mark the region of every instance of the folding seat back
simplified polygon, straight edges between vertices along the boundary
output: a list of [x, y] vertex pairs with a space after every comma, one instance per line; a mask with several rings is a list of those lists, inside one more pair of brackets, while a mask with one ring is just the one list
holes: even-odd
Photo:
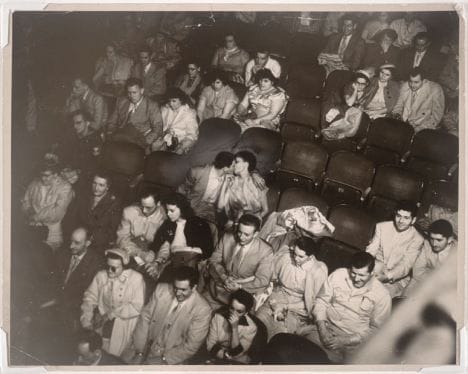
[[174, 189], [184, 182], [185, 178], [190, 166], [189, 165], [187, 157], [170, 152], [164, 151], [156, 151], [149, 155], [146, 160], [144, 172], [144, 182], [148, 184], [165, 187], [172, 189]]
[[377, 170], [376, 175], [369, 198], [368, 205], [374, 216], [384, 219], [388, 219], [392, 217], [396, 205], [401, 201], [409, 201], [419, 205], [421, 198], [424, 185], [423, 179], [418, 175], [408, 170], [401, 167], [389, 165], [382, 165]]
[[326, 41], [322, 35], [318, 34], [314, 34], [306, 32], [297, 32], [292, 35], [290, 56], [289, 59], [292, 63], [300, 63], [317, 64], [317, 58], [319, 54], [323, 48]]
[[212, 163], [219, 152], [224, 151], [231, 151], [238, 142], [241, 135], [241, 129], [234, 121], [225, 119], [215, 118], [211, 118], [202, 122], [199, 128], [199, 136], [197, 142], [191, 150], [189, 154], [190, 166], [196, 166], [203, 165]]
[[447, 208], [453, 211], [458, 211], [458, 186], [456, 183], [445, 181], [439, 180], [441, 181], [432, 181], [429, 183], [427, 183], [422, 197], [421, 210], [427, 210], [430, 205], [436, 205], [445, 208]]
[[319, 195], [315, 193], [299, 188], [291, 188], [284, 190], [281, 194], [277, 209], [280, 212], [302, 206], [316, 206], [325, 217], [328, 213], [329, 207], [325, 200]]
[[353, 72], [346, 70], [336, 70], [331, 72], [327, 78], [326, 78], [322, 96], [322, 98], [326, 98], [333, 92], [337, 90], [341, 90], [353, 77]]
[[103, 168], [111, 172], [121, 174], [127, 176], [133, 176], [143, 173], [145, 153], [143, 149], [136, 144], [121, 142], [110, 142], [105, 144], [103, 151], [102, 164]]
[[265, 175], [276, 170], [276, 162], [281, 158], [282, 144], [281, 135], [276, 131], [255, 127], [248, 129], [244, 132], [235, 148], [236, 151], [247, 150], [255, 154], [257, 161], [257, 169], [261, 175]]
[[363, 151], [364, 155], [375, 162], [377, 165], [386, 164], [399, 164], [406, 156], [411, 146], [411, 142], [414, 135], [414, 130], [412, 126], [404, 122], [395, 119], [385, 118], [378, 118], [370, 124]]
[[289, 69], [288, 80], [285, 90], [292, 99], [313, 99], [320, 96], [325, 80], [325, 69], [321, 66], [308, 63], [309, 64], [292, 64]]
[[339, 268], [346, 267], [350, 266], [351, 259], [353, 255], [359, 251], [359, 250], [339, 241], [326, 237], [328, 238], [323, 238], [320, 242], [319, 252], [317, 256], [317, 259], [323, 262], [327, 265], [328, 270], [328, 274], [330, 274]]
[[429, 179], [436, 180], [450, 178], [456, 169], [458, 161], [458, 151], [459, 141], [457, 137], [451, 134], [437, 130], [425, 129], [415, 135], [411, 149], [410, 156], [407, 163], [407, 168], [415, 171]]
[[297, 99], [289, 101], [286, 112], [281, 131], [281, 135], [286, 142], [297, 140], [313, 140], [319, 137], [321, 129], [320, 125], [321, 115], [321, 105], [319, 100], [315, 99], [310, 99], [306, 100], [302, 99]]
[[298, 186], [304, 187], [313, 190], [320, 184], [324, 174], [328, 160], [328, 154], [324, 148], [318, 143], [306, 142], [291, 142], [286, 145], [282, 156], [281, 165], [277, 174], [277, 182], [282, 188]]
[[348, 203], [361, 204], [370, 190], [375, 171], [374, 163], [361, 155], [356, 153], [345, 151], [338, 151], [331, 156], [327, 168], [322, 187], [322, 196], [328, 201], [330, 205], [336, 205], [342, 203]]

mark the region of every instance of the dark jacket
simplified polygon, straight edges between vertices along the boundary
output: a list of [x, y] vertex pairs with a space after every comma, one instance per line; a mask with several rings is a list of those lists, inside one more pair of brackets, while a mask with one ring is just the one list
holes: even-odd
[[371, 67], [375, 67], [377, 69], [381, 66], [385, 64], [392, 64], [398, 67], [401, 52], [400, 48], [391, 45], [387, 52], [384, 52], [379, 44], [372, 44], [367, 46], [367, 49], [362, 65], [363, 68]]
[[[426, 75], [426, 79], [433, 81], [437, 81], [445, 61], [442, 54], [430, 48], [429, 48], [423, 57], [420, 63], [419, 67], [424, 71]], [[400, 64], [398, 64], [398, 79], [404, 81], [409, 80], [409, 74], [412, 68], [416, 52], [414, 48], [412, 48], [402, 53], [400, 60]]]
[[[209, 226], [206, 221], [196, 216], [188, 217], [184, 228], [184, 232], [187, 243], [188, 246], [201, 248], [203, 253], [202, 258], [204, 259], [210, 257], [213, 251], [213, 240]], [[157, 232], [151, 248], [156, 252], [157, 252], [161, 246], [165, 241], [167, 241], [172, 244], [175, 234], [177, 223], [166, 219]]]
[[[384, 89], [384, 96], [385, 104], [387, 109], [387, 113], [391, 113], [399, 97], [400, 86], [397, 82], [390, 80], [387, 85]], [[367, 88], [365, 94], [364, 92], [363, 105], [364, 109], [366, 109], [368, 104], [369, 104], [376, 94], [378, 90], [379, 85], [378, 84], [378, 78], [373, 78], [370, 84]]]
[[[351, 37], [343, 55], [343, 63], [348, 66], [351, 70], [355, 70], [359, 67], [364, 56], [366, 47], [364, 41], [361, 37], [359, 33], [354, 33]], [[330, 35], [326, 46], [322, 53], [331, 53], [335, 54], [338, 53], [338, 49], [343, 35], [342, 33], [338, 34]]]

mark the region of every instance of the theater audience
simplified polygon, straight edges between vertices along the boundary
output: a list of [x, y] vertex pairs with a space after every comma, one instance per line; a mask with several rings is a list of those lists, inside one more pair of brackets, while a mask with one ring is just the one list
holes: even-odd
[[94, 75], [92, 79], [94, 86], [98, 92], [113, 96], [120, 96], [123, 92], [125, 83], [130, 76], [133, 63], [131, 58], [120, 55], [117, 51], [115, 46], [111, 44], [107, 44], [105, 50], [106, 56], [101, 58], [96, 62]]
[[198, 268], [198, 263], [202, 260], [209, 258], [213, 251], [213, 243], [210, 228], [204, 220], [195, 216], [190, 204], [184, 196], [175, 192], [164, 199], [164, 206], [167, 216], [167, 218], [156, 233], [152, 246], [154, 252], [157, 253], [156, 258], [153, 262], [147, 264], [146, 269], [151, 276], [156, 279], [160, 277], [164, 270], [170, 275], [177, 268], [181, 266], [189, 266], [194, 268]]
[[374, 38], [381, 30], [388, 29], [390, 25], [389, 21], [390, 15], [388, 12], [380, 12], [376, 14], [376, 17], [368, 21], [365, 25], [363, 29], [361, 34], [361, 38], [368, 44], [374, 44], [375, 42]]
[[236, 37], [233, 33], [227, 33], [224, 37], [224, 46], [217, 49], [211, 62], [211, 66], [214, 68], [219, 69], [228, 73], [227, 79], [237, 83], [244, 83], [244, 79], [243, 76], [245, 67], [249, 60], [249, 54], [245, 51], [237, 46]]
[[111, 190], [112, 184], [110, 176], [103, 171], [98, 171], [93, 177], [91, 182], [83, 193], [79, 194], [67, 213], [66, 220], [71, 227], [83, 226], [88, 228], [93, 239], [94, 248], [100, 253], [109, 248], [112, 243], [115, 243], [116, 237], [116, 232], [122, 217], [122, 209], [121, 200]]
[[218, 196], [217, 208], [220, 212], [225, 214], [227, 218], [226, 229], [236, 224], [241, 216], [246, 213], [252, 214], [261, 219], [265, 216], [268, 211], [267, 192], [268, 190], [262, 177], [255, 171], [256, 163], [256, 159], [255, 155], [248, 151], [240, 151], [234, 156], [233, 175], [226, 174]]
[[281, 75], [281, 66], [278, 61], [270, 56], [270, 52], [268, 50], [264, 49], [256, 52], [255, 58], [250, 60], [247, 64], [245, 68], [245, 86], [249, 87], [255, 84], [258, 84], [258, 80], [256, 76], [259, 71], [266, 69], [270, 71], [274, 78], [279, 79]]
[[392, 112], [394, 116], [412, 125], [416, 132], [426, 129], [437, 129], [444, 113], [445, 101], [443, 90], [439, 84], [426, 79], [424, 71], [420, 68], [413, 68], [409, 74], [409, 81], [403, 83], [400, 90], [399, 97]]
[[21, 201], [21, 208], [27, 222], [31, 225], [45, 226], [49, 229], [46, 243], [53, 249], [56, 250], [63, 244], [62, 223], [66, 211], [74, 196], [72, 186], [59, 175], [59, 169], [57, 163], [53, 160], [43, 160], [39, 168], [39, 176], [29, 184]]
[[131, 78], [126, 81], [125, 86], [127, 95], [118, 99], [113, 113], [109, 119], [107, 125], [107, 132], [109, 137], [116, 141], [122, 141], [136, 144], [143, 148], [148, 150], [155, 140], [160, 137], [163, 131], [163, 123], [160, 109], [157, 103], [144, 96], [144, 89], [143, 82], [139, 79]]
[[457, 251], [458, 244], [454, 237], [453, 229], [450, 223], [445, 220], [436, 220], [430, 226], [428, 232], [428, 237], [424, 242], [422, 249], [413, 266], [411, 280], [405, 290], [405, 295], [411, 295], [417, 285], [426, 279], [429, 274], [435, 269], [439, 268], [446, 260], [450, 254]]
[[316, 297], [328, 276], [327, 266], [322, 262], [317, 260], [318, 246], [312, 238], [302, 237], [293, 242], [290, 246], [283, 246], [275, 256], [275, 267], [272, 279], [274, 285], [271, 294], [257, 312], [257, 316], [267, 327], [269, 340], [278, 333], [283, 333], [287, 332], [299, 335], [304, 335], [312, 323], [312, 311], [316, 301]]
[[215, 215], [216, 209], [216, 204], [225, 176], [232, 173], [232, 166], [234, 159], [234, 155], [229, 152], [221, 152], [217, 154], [213, 164], [209, 164], [204, 166], [197, 166], [190, 169], [183, 184], [178, 187], [178, 192], [184, 195], [190, 203], [196, 215], [210, 222], [215, 223], [216, 219]]
[[105, 252], [107, 269], [98, 272], [84, 294], [80, 321], [83, 328], [97, 331], [103, 337], [103, 349], [112, 355], [119, 356], [129, 343], [144, 304], [145, 284], [142, 275], [136, 271], [128, 268], [130, 259], [127, 253], [121, 249], [107, 249]]
[[151, 51], [148, 46], [139, 49], [139, 62], [132, 67], [131, 77], [139, 79], [143, 82], [144, 91], [144, 95], [155, 101], [160, 101], [166, 92], [166, 67], [162, 64], [156, 64], [151, 61]]
[[65, 108], [65, 114], [71, 114], [79, 110], [89, 115], [90, 128], [89, 129], [90, 132], [102, 132], [104, 129], [108, 115], [106, 102], [102, 96], [93, 91], [82, 77], [78, 77], [73, 80], [72, 87], [72, 92], [66, 101]]
[[208, 85], [203, 90], [200, 96], [197, 109], [197, 112], [200, 123], [206, 119], [213, 118], [217, 118], [230, 119], [234, 113], [239, 102], [239, 99], [234, 91], [230, 86], [226, 75], [223, 71], [217, 70], [219, 71], [212, 71], [207, 80]]
[[148, 36], [145, 40], [147, 45], [152, 52], [151, 56], [151, 60], [158, 65], [162, 65], [168, 70], [173, 69], [179, 63], [181, 59], [180, 50], [178, 43], [168, 35], [162, 31], [158, 31], [155, 36]]
[[152, 151], [165, 150], [171, 151], [180, 154], [184, 154], [188, 153], [198, 138], [198, 123], [195, 110], [191, 106], [191, 102], [185, 93], [181, 90], [177, 88], [169, 88], [166, 95], [167, 103], [162, 106], [161, 111], [163, 127], [163, 133], [152, 145]]
[[392, 29], [387, 28], [377, 33], [378, 34], [374, 37], [376, 44], [368, 45], [366, 49], [366, 53], [363, 60], [362, 66], [367, 67], [373, 67], [376, 69], [380, 66], [386, 64], [398, 65], [400, 61], [400, 49], [392, 44], [396, 40], [397, 36], [396, 32]]
[[100, 335], [94, 331], [84, 329], [78, 334], [77, 343], [77, 349], [78, 357], [74, 364], [75, 365], [98, 366], [119, 365], [123, 365], [124, 363], [121, 359], [108, 353], [102, 349], [102, 339]]
[[400, 296], [410, 281], [410, 272], [422, 248], [424, 239], [418, 232], [414, 226], [416, 219], [417, 208], [413, 203], [403, 202], [397, 206], [393, 220], [377, 223], [374, 236], [367, 248], [366, 251], [375, 257], [376, 262], [375, 271], [375, 275], [378, 280], [382, 282], [392, 297]]
[[246, 364], [250, 363], [251, 359], [248, 353], [258, 332], [258, 328], [252, 316], [249, 314], [253, 307], [255, 301], [252, 295], [244, 290], [240, 289], [232, 293], [229, 306], [222, 307], [215, 312], [211, 321], [209, 332], [207, 338], [207, 348], [211, 358], [207, 363], [214, 364], [228, 364], [235, 362]]
[[270, 246], [258, 237], [258, 232], [260, 228], [260, 219], [250, 214], [244, 214], [239, 220], [235, 233], [226, 232], [217, 245], [208, 263], [209, 278], [208, 283], [208, 289], [204, 294], [214, 309], [223, 304], [228, 304], [232, 293], [239, 289], [243, 289], [255, 296], [262, 294], [269, 284], [273, 271], [273, 253]]
[[313, 312], [316, 323], [315, 328], [306, 338], [323, 348], [333, 363], [341, 363], [354, 352], [389, 318], [391, 310], [391, 299], [389, 293], [378, 279], [374, 275], [375, 260], [370, 254], [363, 252], [357, 252], [351, 259], [349, 268], [340, 268], [333, 272], [328, 278], [318, 296]]
[[121, 223], [117, 231], [117, 246], [125, 251], [130, 256], [134, 258], [138, 265], [142, 265], [147, 262], [152, 262], [155, 258], [155, 254], [151, 251], [149, 247], [153, 240], [156, 233], [166, 218], [165, 212], [156, 194], [148, 191], [141, 194], [140, 204], [127, 207], [123, 210]]
[[192, 61], [187, 64], [187, 72], [179, 77], [176, 81], [175, 86], [181, 90], [189, 97], [192, 104], [195, 104], [198, 100], [200, 94], [204, 86], [201, 74], [201, 66], [196, 61]]
[[281, 114], [285, 111], [288, 100], [288, 97], [284, 89], [278, 86], [278, 81], [274, 74], [268, 68], [256, 71], [255, 80], [255, 84], [249, 88], [243, 99], [237, 107], [237, 111], [233, 118], [241, 126], [242, 132], [252, 127], [261, 127], [277, 131], [279, 130]]
[[419, 20], [415, 18], [414, 12], [405, 12], [402, 18], [395, 19], [391, 22], [390, 27], [395, 30], [398, 36], [397, 40], [394, 42], [395, 46], [404, 49], [411, 47], [414, 38], [417, 33], [427, 31], [426, 26]]
[[174, 279], [171, 284], [159, 283], [150, 300], [143, 309], [134, 332], [132, 342], [129, 348], [123, 353], [122, 357], [126, 362], [134, 364], [163, 365], [168, 364], [182, 364], [189, 360], [197, 353], [204, 343], [208, 332], [212, 314], [210, 306], [197, 290], [198, 274], [195, 269], [188, 267], [180, 267], [174, 273]]

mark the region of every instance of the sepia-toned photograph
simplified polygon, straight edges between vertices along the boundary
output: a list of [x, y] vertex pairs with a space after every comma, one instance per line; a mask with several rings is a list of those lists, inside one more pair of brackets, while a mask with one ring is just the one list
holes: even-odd
[[135, 10], [15, 10], [10, 16], [11, 105], [3, 109], [11, 112], [11, 174], [8, 181], [10, 211], [2, 216], [9, 226], [10, 248], [3, 247], [6, 272], [3, 322], [8, 341], [8, 366], [66, 366], [68, 371], [87, 366], [111, 366], [129, 370], [137, 365], [205, 365], [212, 371], [218, 365], [235, 365], [241, 370], [263, 370], [272, 365], [305, 365], [327, 367], [331, 365], [412, 365], [416, 367], [460, 365], [460, 329], [463, 325], [463, 218], [458, 233], [459, 173], [463, 188], [463, 154], [458, 140], [465, 135], [459, 103], [464, 94], [459, 68], [463, 25], [454, 7], [413, 9], [375, 7], [326, 10], [309, 4], [295, 11], [238, 7], [244, 11], [205, 8]]

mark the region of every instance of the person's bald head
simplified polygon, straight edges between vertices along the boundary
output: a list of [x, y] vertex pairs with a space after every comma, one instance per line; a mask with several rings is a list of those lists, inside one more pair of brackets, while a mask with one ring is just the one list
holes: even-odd
[[87, 229], [83, 227], [79, 227], [74, 230], [71, 235], [70, 245], [70, 249], [73, 255], [77, 255], [81, 254], [87, 250], [91, 243], [91, 241], [89, 237], [89, 234]]

